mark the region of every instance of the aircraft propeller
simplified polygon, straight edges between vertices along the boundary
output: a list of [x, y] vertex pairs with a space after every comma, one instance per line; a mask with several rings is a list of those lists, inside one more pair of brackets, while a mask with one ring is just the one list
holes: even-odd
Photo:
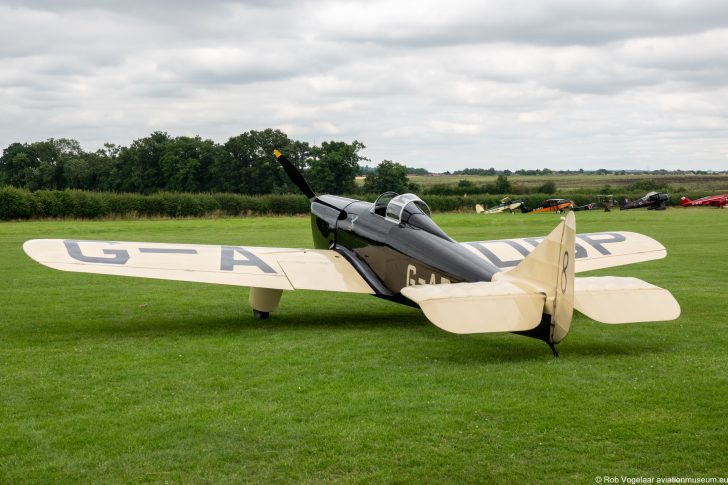
[[345, 211], [318, 197], [297, 168], [278, 150], [274, 149], [274, 154], [276, 158], [281, 165], [288, 176], [294, 183], [309, 199], [313, 203], [315, 202], [333, 209], [339, 212], [338, 219], [341, 220], [346, 219], [347, 215]]
[[313, 202], [317, 197], [315, 193], [300, 172], [279, 150], [275, 149], [273, 153], [281, 165], [288, 176], [301, 191]]

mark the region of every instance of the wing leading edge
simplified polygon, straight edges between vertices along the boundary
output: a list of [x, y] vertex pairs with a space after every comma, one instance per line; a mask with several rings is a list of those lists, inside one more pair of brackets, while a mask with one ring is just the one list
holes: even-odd
[[48, 239], [38, 239], [25, 242], [23, 248], [27, 255], [39, 263], [55, 269], [66, 271], [231, 285], [282, 290], [302, 289], [374, 294], [372, 289], [346, 259], [334, 251], [325, 250], [179, 244]]

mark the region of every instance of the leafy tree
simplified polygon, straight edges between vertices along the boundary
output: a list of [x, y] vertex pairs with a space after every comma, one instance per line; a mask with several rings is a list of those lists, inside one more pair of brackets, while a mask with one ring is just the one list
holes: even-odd
[[39, 166], [39, 161], [34, 149], [27, 144], [13, 143], [3, 150], [3, 154], [0, 158], [0, 185], [5, 184], [17, 187], [26, 187], [30, 186]]
[[556, 185], [554, 181], [547, 181], [539, 187], [537, 191], [540, 193], [549, 194], [554, 194], [556, 191]]
[[502, 174], [497, 177], [495, 184], [496, 193], [501, 194], [507, 194], [511, 193], [511, 184], [508, 180], [507, 175]]
[[634, 191], [644, 191], [646, 192], [660, 190], [665, 188], [665, 184], [663, 181], [659, 184], [653, 179], [643, 179], [645, 180], [640, 180], [632, 184], [625, 186], [624, 189]]
[[179, 137], [175, 138], [165, 145], [160, 160], [160, 168], [165, 181], [164, 186], [165, 190], [184, 192], [195, 192], [206, 191], [210, 189], [210, 167], [215, 160], [219, 147], [211, 140], [202, 140], [199, 136], [193, 137]]
[[410, 175], [415, 175], [422, 176], [429, 175], [430, 173], [427, 169], [423, 168], [419, 168], [407, 167], [407, 174]]
[[400, 193], [406, 192], [414, 188], [407, 178], [407, 167], [401, 164], [387, 160], [383, 160], [378, 166], [377, 172], [367, 175], [364, 185], [364, 191], [371, 193], [382, 193], [388, 191], [392, 191]]
[[351, 193], [356, 191], [355, 178], [359, 170], [359, 162], [367, 160], [358, 153], [365, 148], [364, 144], [355, 140], [351, 144], [339, 141], [323, 142], [320, 147], [312, 147], [311, 152], [310, 167], [307, 174], [313, 189], [318, 192], [334, 194]]
[[95, 189], [93, 177], [92, 166], [91, 168], [89, 157], [74, 157], [65, 161], [63, 168], [64, 178], [67, 188], [88, 190]]
[[496, 175], [496, 170], [492, 167], [488, 169], [476, 168], [468, 168], [461, 170], [455, 171], [452, 173], [459, 175], [469, 175], [488, 176], [492, 176]]
[[106, 191], [111, 191], [116, 190], [120, 177], [120, 170], [118, 164], [118, 157], [121, 147], [109, 143], [105, 143], [104, 148], [100, 149], [93, 153], [86, 154], [86, 158], [91, 172], [92, 186], [95, 190]]
[[147, 137], [133, 141], [129, 147], [123, 147], [119, 152], [117, 165], [119, 177], [116, 182], [115, 189], [123, 191], [145, 193], [150, 193], [158, 190], [165, 186], [160, 162], [166, 147], [172, 140], [167, 133], [157, 131]]
[[376, 167], [372, 167], [368, 165], [359, 165], [359, 170], [357, 174], [359, 176], [366, 176], [371, 173], [375, 173], [376, 171]]
[[47, 187], [58, 189], [63, 189], [68, 187], [65, 168], [67, 164], [74, 163], [81, 168], [86, 164], [84, 158], [85, 154], [78, 141], [73, 139], [59, 138], [61, 139], [50, 139], [45, 142], [40, 142], [36, 150], [39, 155], [41, 166], [46, 168], [50, 182], [43, 184], [38, 188]]
[[42, 189], [56, 189], [73, 188], [94, 189], [92, 170], [87, 159], [88, 154], [83, 151], [76, 140], [62, 138], [58, 139], [50, 139], [45, 141], [28, 144], [14, 143], [4, 150], [3, 155], [0, 159], [0, 183], [4, 183], [33, 190]]
[[273, 155], [274, 148], [282, 151], [292, 163], [300, 169], [304, 168], [308, 150], [308, 143], [291, 141], [286, 134], [279, 130], [267, 129], [263, 131], [250, 131], [230, 138], [223, 146], [224, 151], [217, 156], [210, 169], [212, 179], [211, 190], [217, 191], [256, 194], [289, 192], [298, 191], [290, 182]]

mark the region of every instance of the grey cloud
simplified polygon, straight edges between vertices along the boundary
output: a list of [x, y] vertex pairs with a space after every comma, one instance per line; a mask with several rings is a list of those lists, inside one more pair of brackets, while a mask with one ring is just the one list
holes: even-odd
[[687, 160], [705, 168], [728, 166], [728, 146], [717, 134], [728, 132], [728, 53], [728, 14], [721, 1], [628, 2], [617, 0], [592, 3], [564, 0], [547, 2], [445, 1], [358, 2], [178, 2], [0, 1], [0, 16], [5, 19], [0, 39], [0, 149], [12, 142], [64, 136], [77, 139], [89, 150], [106, 141], [123, 144], [156, 130], [199, 135], [221, 141], [239, 132], [270, 127], [286, 128], [290, 136], [308, 141], [328, 139], [363, 140], [374, 163], [384, 158], [440, 170], [479, 165], [528, 168], [590, 166], [684, 166]]
[[419, 47], [500, 42], [511, 42], [547, 45], [599, 45], [620, 40], [649, 36], [684, 35], [724, 26], [728, 21], [728, 10], [721, 1], [673, 2], [669, 5], [659, 1], [631, 2], [594, 2], [572, 1], [535, 2], [522, 0], [505, 3], [494, 1], [473, 3], [458, 10], [459, 3], [440, 5], [442, 15], [428, 15], [429, 2], [414, 2], [407, 4], [408, 8], [396, 8], [402, 3], [381, 2], [371, 5], [367, 3], [352, 3], [334, 4], [333, 15], [322, 9], [316, 18], [324, 36], [358, 42], [371, 42], [392, 46]]
[[208, 11], [213, 8], [239, 6], [265, 8], [283, 8], [295, 2], [294, 0], [209, 0], [205, 2], [201, 2], [194, 0], [158, 0], [154, 1], [132, 0], [121, 2], [114, 0], [3, 0], [0, 4], [12, 7], [57, 12], [72, 12], [92, 10], [104, 10], [123, 13], [134, 12], [151, 12], [164, 13], [172, 16], [179, 13], [190, 15], [200, 11]]

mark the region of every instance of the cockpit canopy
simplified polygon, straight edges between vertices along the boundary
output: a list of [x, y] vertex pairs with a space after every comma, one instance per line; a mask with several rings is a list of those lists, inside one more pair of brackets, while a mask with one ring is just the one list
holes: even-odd
[[384, 217], [388, 220], [394, 223], [405, 223], [417, 228], [425, 230], [433, 234], [446, 239], [450, 239], [431, 219], [431, 212], [429, 206], [416, 195], [411, 193], [401, 194], [401, 195], [394, 192], [385, 192], [378, 197], [371, 210], [374, 213]]
[[374, 212], [387, 218], [397, 223], [406, 222], [411, 214], [425, 213], [429, 218], [431, 214], [430, 209], [424, 201], [414, 194], [408, 193], [400, 195], [394, 192], [385, 192], [378, 197], [374, 204]]

